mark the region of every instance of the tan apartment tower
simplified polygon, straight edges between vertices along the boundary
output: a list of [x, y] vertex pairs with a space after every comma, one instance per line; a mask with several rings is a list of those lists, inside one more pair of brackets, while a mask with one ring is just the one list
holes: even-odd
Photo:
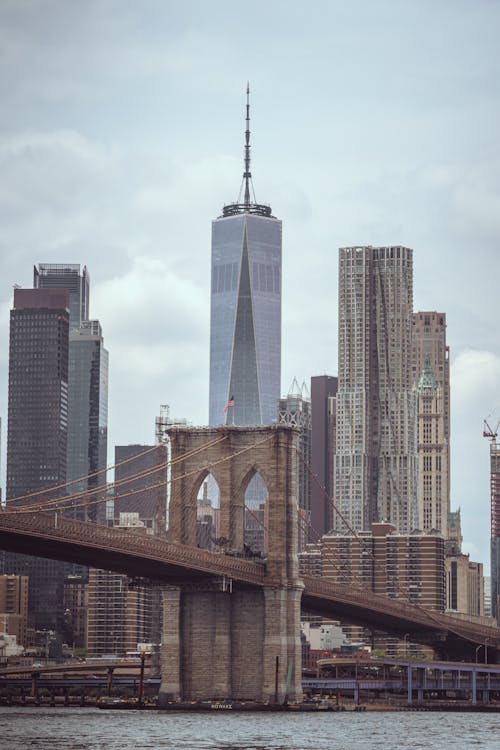
[[334, 512], [333, 529], [345, 533], [350, 530], [369, 530], [373, 522], [392, 523], [400, 534], [407, 534], [416, 527], [417, 495], [417, 451], [416, 432], [417, 396], [411, 373], [413, 294], [413, 250], [402, 246], [384, 247], [341, 247], [339, 258], [339, 347], [335, 473], [335, 505], [342, 515]]
[[446, 343], [446, 313], [426, 311], [413, 314], [413, 334], [412, 371], [414, 382], [418, 384], [418, 444], [419, 466], [418, 511], [418, 527], [424, 531], [437, 530], [448, 538], [448, 520], [450, 509], [450, 385], [449, 348]]
[[448, 522], [450, 506], [449, 491], [449, 443], [445, 430], [443, 388], [436, 382], [429, 354], [425, 354], [424, 364], [418, 384], [418, 444], [419, 466], [418, 489], [418, 528], [426, 532], [433, 530], [441, 533], [445, 538], [448, 534]]

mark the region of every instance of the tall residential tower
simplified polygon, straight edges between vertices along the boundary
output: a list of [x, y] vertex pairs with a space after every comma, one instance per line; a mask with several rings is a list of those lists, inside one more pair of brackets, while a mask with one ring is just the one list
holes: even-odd
[[[250, 167], [249, 90], [247, 86], [245, 153], [243, 180], [237, 202], [224, 206], [222, 214], [212, 224], [209, 420], [210, 426], [225, 423], [248, 425], [268, 424], [276, 421], [278, 400], [280, 396], [281, 342], [281, 260], [282, 228], [281, 221], [274, 217], [269, 206], [255, 203]], [[224, 412], [224, 406], [231, 400], [235, 404]]]
[[416, 429], [417, 401], [411, 370], [412, 340], [413, 267], [412, 250], [402, 246], [384, 247], [341, 247], [339, 259], [339, 362], [337, 402], [337, 432], [335, 466], [335, 505], [342, 515], [334, 513], [333, 528], [343, 532], [347, 530], [369, 530], [373, 522], [387, 522], [393, 524], [399, 533], [407, 534], [416, 527], [417, 459]]

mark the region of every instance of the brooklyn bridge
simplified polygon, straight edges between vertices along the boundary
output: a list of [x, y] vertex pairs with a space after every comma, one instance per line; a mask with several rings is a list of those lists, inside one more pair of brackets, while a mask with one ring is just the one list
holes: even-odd
[[[267, 699], [276, 691], [294, 701], [302, 696], [300, 626], [301, 610], [364, 626], [431, 646], [439, 657], [473, 662], [479, 646], [483, 645], [490, 661], [496, 661], [500, 650], [500, 630], [423, 608], [403, 599], [384, 598], [360, 587], [317, 577], [298, 575], [297, 431], [283, 424], [251, 428], [230, 426], [211, 428], [170, 427], [165, 439], [169, 454], [167, 478], [157, 482], [157, 486], [168, 487], [162, 512], [165, 522], [163, 532], [154, 536], [68, 518], [63, 509], [69, 498], [19, 503], [0, 514], [0, 548], [119, 572], [134, 578], [152, 579], [161, 587], [163, 596], [162, 679], [160, 696], [163, 700], [217, 697]], [[245, 491], [256, 472], [264, 479], [268, 493], [266, 557], [247, 559], [237, 553], [244, 550]], [[227, 549], [206, 550], [196, 547], [196, 504], [199, 487], [210, 473], [217, 482], [220, 493], [220, 535], [228, 541]]]

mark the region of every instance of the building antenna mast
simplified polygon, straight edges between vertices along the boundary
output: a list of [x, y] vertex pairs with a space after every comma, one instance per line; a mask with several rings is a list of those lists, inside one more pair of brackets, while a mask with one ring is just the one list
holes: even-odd
[[247, 87], [246, 92], [247, 96], [246, 105], [246, 120], [245, 143], [245, 157], [244, 161], [245, 169], [243, 176], [244, 184], [245, 182], [244, 203], [245, 207], [249, 208], [250, 202], [250, 185], [252, 177], [250, 170], [250, 110], [249, 95], [250, 93], [249, 82], [247, 82]]
[[244, 155], [244, 171], [236, 203], [224, 205], [222, 217], [225, 217], [248, 213], [266, 217], [272, 217], [271, 207], [263, 204], [257, 204], [255, 194], [250, 167], [251, 160], [250, 151], [250, 91], [249, 82], [247, 82], [246, 93], [246, 121]]

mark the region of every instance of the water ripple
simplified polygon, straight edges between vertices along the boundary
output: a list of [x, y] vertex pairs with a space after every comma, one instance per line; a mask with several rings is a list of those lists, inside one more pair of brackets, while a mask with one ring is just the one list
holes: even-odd
[[2, 708], [0, 712], [0, 748], [7, 750], [423, 750], [446, 750], [459, 742], [460, 748], [474, 747], [483, 750], [497, 750], [500, 733], [500, 715], [427, 712], [383, 712], [279, 715], [275, 714], [191, 714], [172, 712], [122, 712], [72, 708]]

